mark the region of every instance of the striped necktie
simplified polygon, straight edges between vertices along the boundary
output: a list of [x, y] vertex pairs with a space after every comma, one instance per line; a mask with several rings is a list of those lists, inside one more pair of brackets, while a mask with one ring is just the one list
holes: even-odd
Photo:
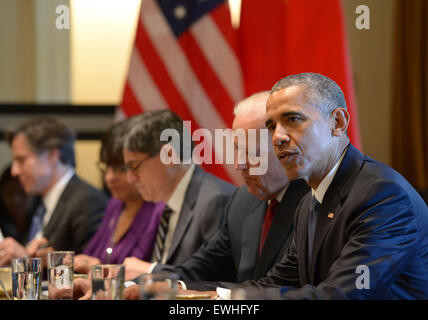
[[152, 260], [154, 262], [161, 262], [164, 249], [166, 236], [168, 231], [170, 217], [173, 212], [168, 206], [165, 206], [158, 228], [155, 245], [154, 248]]

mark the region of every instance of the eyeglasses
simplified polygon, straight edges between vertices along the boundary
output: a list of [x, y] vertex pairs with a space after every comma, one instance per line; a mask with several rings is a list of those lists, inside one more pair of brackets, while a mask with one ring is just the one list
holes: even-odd
[[139, 162], [136, 166], [132, 166], [131, 163], [133, 162], [127, 163], [129, 164], [124, 164], [125, 167], [127, 171], [130, 171], [135, 174], [142, 164], [147, 160], [151, 158], [152, 157], [148, 157], [144, 159]]
[[125, 164], [120, 164], [110, 165], [103, 162], [98, 162], [96, 165], [102, 174], [105, 174], [109, 166], [110, 167], [111, 167], [114, 172], [118, 173], [122, 173], [126, 172], [127, 168], [126, 168]]

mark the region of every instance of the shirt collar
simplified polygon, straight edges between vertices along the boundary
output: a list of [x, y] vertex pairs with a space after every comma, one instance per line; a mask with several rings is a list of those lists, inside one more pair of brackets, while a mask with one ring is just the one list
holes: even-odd
[[315, 195], [315, 197], [319, 203], [322, 203], [325, 194], [333, 179], [347, 151], [347, 147], [337, 162], [334, 166], [330, 171], [323, 179], [316, 190], [312, 189], [312, 195]]
[[189, 185], [195, 169], [195, 164], [191, 164], [191, 165], [182, 178], [173, 192], [167, 203], [168, 207], [174, 211], [175, 212], [180, 212], [183, 204], [187, 189]]
[[56, 206], [59, 199], [68, 183], [74, 174], [74, 171], [71, 167], [53, 186], [49, 191], [43, 198], [43, 204], [45, 205], [46, 211], [47, 212], [53, 212]]
[[[275, 198], [278, 202], [282, 202], [281, 201], [285, 194], [287, 190], [290, 183], [288, 183], [279, 193]], [[270, 204], [273, 199], [269, 200], [268, 201], [268, 205], [270, 205]]]
[[[276, 197], [275, 199], [279, 202], [281, 202], [281, 201], [285, 194], [288, 188], [290, 183], [288, 183]], [[270, 201], [269, 199], [268, 204], [270, 204], [271, 200]]]

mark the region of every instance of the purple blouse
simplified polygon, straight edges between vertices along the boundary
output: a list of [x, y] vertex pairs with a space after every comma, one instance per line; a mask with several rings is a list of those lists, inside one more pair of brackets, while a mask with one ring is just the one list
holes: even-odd
[[121, 212], [123, 208], [124, 203], [112, 197], [108, 204], [100, 227], [95, 235], [91, 239], [83, 253], [100, 259], [102, 263], [121, 264], [125, 258], [134, 256], [140, 259], [147, 261], [151, 260], [158, 226], [165, 204], [161, 202], [157, 203], [149, 202], [145, 201], [136, 215], [126, 234], [121, 238], [119, 242], [114, 245], [110, 260], [106, 261], [107, 256], [106, 249], [110, 247], [113, 234]]

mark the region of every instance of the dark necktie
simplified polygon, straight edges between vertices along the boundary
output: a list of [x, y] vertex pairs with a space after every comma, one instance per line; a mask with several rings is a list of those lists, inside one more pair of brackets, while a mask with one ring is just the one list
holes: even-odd
[[264, 217], [264, 221], [263, 223], [261, 235], [259, 249], [259, 254], [260, 254], [262, 250], [268, 233], [273, 220], [277, 205], [279, 204], [278, 200], [274, 199], [272, 200], [271, 200], [267, 210]]
[[315, 197], [316, 196], [312, 196], [310, 206], [309, 224], [308, 229], [308, 258], [310, 268], [312, 265], [312, 260], [311, 262], [312, 257], [313, 243], [316, 230], [318, 216], [320, 209], [320, 204]]
[[43, 224], [43, 220], [46, 210], [45, 206], [44, 205], [42, 200], [39, 205], [36, 209], [33, 215], [29, 233], [28, 241], [31, 241], [42, 228]]
[[159, 263], [161, 261], [164, 249], [166, 236], [168, 231], [170, 217], [173, 211], [167, 206], [165, 206], [158, 228], [155, 245], [154, 248], [152, 260], [153, 262], [157, 262]]

